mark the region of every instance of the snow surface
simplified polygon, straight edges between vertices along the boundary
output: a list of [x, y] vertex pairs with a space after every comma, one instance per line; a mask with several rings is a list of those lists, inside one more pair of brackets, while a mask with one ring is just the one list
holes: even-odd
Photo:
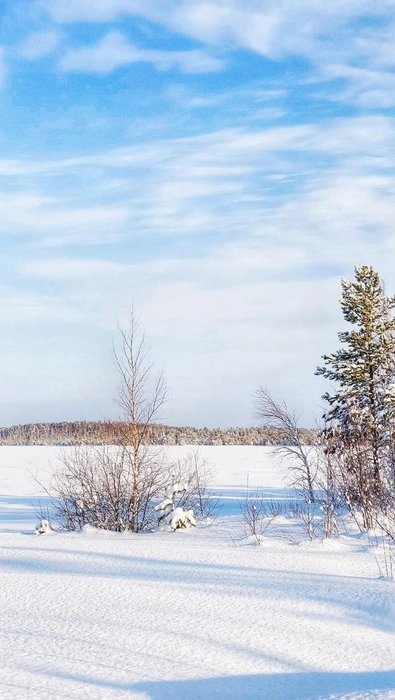
[[[0, 447], [0, 697], [19, 700], [104, 699], [162, 700], [166, 698], [287, 700], [395, 700], [395, 583], [379, 578], [375, 558], [360, 535], [352, 531], [334, 541], [309, 543], [301, 534], [296, 543], [269, 530], [260, 548], [242, 540], [237, 514], [239, 498], [248, 477], [250, 486], [263, 486], [268, 498], [286, 499], [282, 472], [267, 447], [200, 447], [201, 456], [208, 458], [217, 475], [215, 484], [224, 506], [213, 526], [180, 531], [137, 535], [105, 533], [89, 529], [81, 533], [56, 533], [34, 536], [34, 529], [39, 520], [34, 509], [39, 500], [45, 507], [45, 496], [33, 477], [37, 472], [42, 484], [48, 479], [49, 464], [56, 468], [56, 447]], [[170, 459], [183, 456], [191, 447], [170, 447]], [[280, 526], [290, 526], [285, 517], [279, 519]]]

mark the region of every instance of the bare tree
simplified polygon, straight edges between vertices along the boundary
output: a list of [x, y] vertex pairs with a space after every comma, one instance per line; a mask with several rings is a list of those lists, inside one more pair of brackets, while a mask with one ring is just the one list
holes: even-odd
[[288, 465], [292, 475], [292, 481], [291, 485], [302, 493], [304, 500], [311, 503], [315, 502], [314, 481], [316, 472], [317, 446], [307, 446], [303, 444], [302, 432], [298, 424], [300, 414], [290, 407], [283, 401], [279, 402], [275, 401], [267, 389], [261, 387], [254, 393], [255, 415], [265, 426], [278, 430], [282, 438], [282, 444], [275, 445], [273, 448], [278, 455], [289, 460]]
[[[153, 463], [152, 451], [149, 447], [150, 428], [153, 422], [159, 418], [160, 412], [167, 400], [168, 394], [163, 372], [153, 377], [153, 364], [149, 361], [145, 335], [140, 330], [139, 323], [133, 306], [127, 329], [119, 327], [120, 343], [119, 348], [114, 347], [114, 359], [119, 374], [118, 403], [123, 415], [123, 422], [117, 426], [116, 441], [126, 455], [131, 475], [131, 483], [128, 518], [129, 522], [129, 529], [135, 532], [139, 531], [145, 519], [144, 515], [152, 490], [152, 478]], [[161, 481], [160, 488], [164, 487]]]
[[162, 449], [150, 444], [152, 426], [167, 398], [167, 391], [163, 373], [153, 377], [153, 367], [148, 358], [144, 335], [139, 332], [139, 325], [133, 308], [127, 330], [120, 328], [120, 346], [114, 350], [115, 361], [119, 374], [118, 402], [123, 414], [123, 421], [111, 424], [112, 445], [87, 445], [63, 450], [60, 456], [61, 467], [54, 474], [50, 491], [55, 518], [65, 528], [75, 530], [89, 524], [98, 528], [120, 531], [127, 530], [137, 532], [155, 525], [157, 520], [154, 509], [160, 497], [168, 477], [168, 466]]

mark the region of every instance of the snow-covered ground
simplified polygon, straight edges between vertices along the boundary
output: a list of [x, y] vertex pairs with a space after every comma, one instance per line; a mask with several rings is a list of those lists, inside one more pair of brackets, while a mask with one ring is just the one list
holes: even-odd
[[[237, 514], [238, 500], [248, 477], [250, 485], [262, 486], [269, 499], [287, 498], [281, 470], [266, 447], [202, 447], [199, 452], [210, 461], [216, 473], [215, 486], [224, 506], [214, 525], [193, 530], [136, 535], [97, 532], [32, 535], [37, 519], [34, 508], [40, 500], [45, 506], [45, 496], [33, 476], [45, 483], [50, 469], [56, 467], [56, 449], [47, 447], [0, 447], [0, 697], [16, 700], [107, 699], [163, 700], [167, 698], [195, 700], [255, 698], [261, 700], [343, 700], [395, 699], [395, 583], [379, 577], [375, 558], [362, 537], [351, 530], [339, 539], [324, 543], [307, 541], [301, 531], [294, 541], [280, 535], [286, 519], [266, 537], [261, 547], [243, 543]], [[188, 447], [168, 448], [172, 459], [191, 451]]]

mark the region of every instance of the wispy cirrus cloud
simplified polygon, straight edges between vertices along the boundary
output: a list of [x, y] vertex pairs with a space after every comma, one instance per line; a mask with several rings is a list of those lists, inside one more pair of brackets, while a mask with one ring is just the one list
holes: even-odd
[[274, 157], [275, 152], [324, 152], [335, 157], [347, 156], [385, 156], [392, 163], [392, 150], [387, 148], [395, 130], [395, 119], [388, 116], [366, 116], [329, 119], [325, 121], [261, 128], [252, 127], [224, 129], [191, 136], [182, 136], [178, 138], [149, 140], [140, 144], [116, 148], [102, 149], [95, 152], [70, 157], [47, 159], [0, 159], [0, 175], [7, 177], [26, 175], [54, 175], [67, 171], [81, 171], [85, 169], [91, 174], [94, 167], [118, 170], [131, 169], [167, 168], [179, 164], [180, 174], [184, 165], [184, 158], [196, 165], [197, 171], [203, 178], [206, 174], [205, 166], [214, 168], [213, 175], [218, 174], [218, 168], [223, 168], [222, 172], [232, 174], [235, 170], [244, 173], [246, 164], [255, 165], [264, 171], [272, 169], [275, 162], [262, 160], [262, 155], [268, 151]]
[[[89, 245], [102, 241], [156, 238], [160, 240], [209, 236], [216, 236], [221, 229], [227, 236], [244, 235], [247, 230], [258, 236], [264, 234], [287, 238], [299, 216], [299, 202], [316, 213], [316, 222], [324, 230], [334, 211], [342, 212], [343, 225], [357, 229], [365, 223], [391, 226], [386, 203], [391, 201], [391, 171], [395, 166], [395, 155], [388, 146], [394, 140], [395, 124], [391, 118], [370, 117], [364, 118], [331, 120], [325, 123], [261, 129], [234, 129], [179, 139], [161, 140], [123, 149], [114, 149], [80, 157], [49, 161], [0, 161], [0, 170], [6, 177], [7, 187], [19, 183], [22, 174], [26, 181], [25, 192], [13, 189], [0, 197], [1, 229], [29, 234], [51, 245], [69, 245], [78, 239]], [[351, 200], [343, 201], [343, 192], [348, 192], [352, 181], [356, 207], [346, 216]], [[317, 193], [325, 192], [330, 201], [327, 207]], [[66, 191], [63, 185], [64, 177], [68, 182]], [[360, 199], [367, 205], [357, 204]]]
[[[181, 278], [202, 289], [214, 279], [217, 286], [234, 287], [237, 280], [249, 284], [263, 277], [268, 280], [306, 275], [310, 280], [318, 261], [328, 270], [343, 270], [367, 259], [379, 263], [385, 249], [387, 258], [380, 266], [392, 276], [388, 259], [395, 246], [393, 227], [395, 208], [393, 180], [395, 154], [387, 147], [394, 141], [395, 125], [389, 118], [334, 120], [321, 126], [311, 124], [291, 128], [256, 131], [237, 130], [113, 151], [55, 163], [49, 183], [70, 169], [77, 189], [67, 192], [69, 203], [78, 197], [85, 172], [89, 175], [84, 187], [87, 207], [68, 211], [63, 200], [3, 198], [4, 227], [11, 224], [35, 235], [41, 230], [41, 238], [52, 246], [54, 230], [59, 230], [57, 244], [65, 247], [76, 244], [74, 234], [78, 235], [81, 244], [95, 246], [103, 241], [103, 230], [119, 241], [129, 241], [128, 259], [110, 261], [75, 257], [26, 262], [20, 272], [35, 277], [76, 280], [109, 277], [121, 285], [131, 286], [143, 304], [148, 286], [158, 291], [161, 281]], [[116, 205], [93, 207], [91, 202], [94, 192], [99, 200], [116, 195], [118, 185], [122, 200]], [[193, 240], [195, 255], [191, 258], [185, 253], [179, 258], [177, 241]], [[23, 219], [7, 220], [6, 205], [14, 200], [16, 212], [25, 209]], [[171, 257], [166, 260], [152, 253], [153, 241], [164, 243]], [[101, 180], [88, 181], [93, 164], [102, 170]], [[50, 166], [47, 162], [43, 181], [33, 175], [37, 185], [46, 183]], [[107, 187], [115, 175], [114, 189]], [[138, 250], [138, 263], [132, 262]], [[114, 174], [123, 171], [121, 180]]]
[[[365, 51], [365, 46], [352, 31], [351, 23], [364, 18], [392, 19], [393, 0], [383, 0], [379, 7], [371, 0], [336, 0], [331, 3], [318, 3], [305, 0], [295, 3], [291, 0], [263, 3], [259, 0], [253, 0], [247, 4], [241, 0], [224, 3], [219, 0], [198, 0], [192, 3], [187, 0], [169, 0], [165, 3], [159, 0], [47, 0], [46, 5], [48, 12], [55, 21], [61, 23], [88, 22], [112, 22], [127, 16], [140, 17], [198, 41], [210, 44], [230, 45], [245, 48], [273, 57], [289, 53], [306, 54], [325, 46], [334, 38], [332, 32], [337, 34], [338, 44], [344, 49], [352, 43], [361, 51]], [[364, 33], [366, 43], [377, 32]]]
[[184, 51], [163, 51], [143, 49], [139, 49], [129, 43], [123, 35], [118, 32], [111, 32], [97, 43], [93, 45], [75, 49], [68, 52], [60, 61], [60, 67], [67, 72], [90, 72], [100, 74], [108, 73], [119, 67], [136, 63], [150, 63], [160, 70], [168, 70], [175, 67], [186, 73], [203, 73], [221, 70], [223, 66], [222, 61], [209, 55], [204, 51], [199, 49]]
[[[333, 89], [336, 98], [352, 105], [357, 100], [361, 106], [377, 108], [389, 106], [388, 90], [392, 90], [392, 79], [388, 71], [394, 67], [393, 32], [393, 0], [384, 0], [379, 6], [371, 0], [358, 1], [348, 0], [326, 3], [313, 3], [309, 0], [284, 0], [274, 3], [265, 3], [255, 0], [247, 4], [239, 0], [223, 3], [218, 0], [191, 2], [170, 0], [165, 4], [159, 0], [87, 0], [67, 2], [63, 0], [52, 0], [45, 5], [53, 20], [61, 24], [118, 22], [127, 17], [143, 20], [152, 24], [155, 32], [160, 28], [209, 48], [221, 50], [221, 61], [200, 50], [193, 56], [167, 57], [167, 65], [179, 65], [185, 72], [218, 70], [235, 49], [241, 49], [273, 61], [280, 61], [291, 57], [307, 59], [310, 64], [305, 71], [325, 83], [341, 79], [346, 85], [342, 88], [334, 84]], [[77, 66], [82, 71], [85, 59], [87, 70], [105, 72], [104, 64], [116, 66], [134, 62], [139, 51], [125, 41], [115, 41], [111, 34], [95, 46], [78, 48], [63, 58], [63, 65]], [[160, 68], [166, 64], [166, 57], [157, 52], [142, 50], [139, 60], [147, 60]]]
[[331, 81], [342, 81], [344, 85], [336, 89], [332, 88], [327, 94], [327, 98], [350, 103], [357, 104], [361, 107], [370, 108], [389, 108], [395, 105], [395, 73], [388, 70], [366, 68], [343, 64], [327, 64], [323, 70], [321, 77], [323, 76]]
[[120, 205], [96, 206], [77, 206], [77, 202], [70, 203], [52, 196], [24, 191], [18, 191], [0, 195], [0, 235], [7, 236], [16, 235], [26, 237], [33, 242], [40, 242], [49, 245], [85, 245], [92, 241], [96, 243], [100, 241], [114, 241], [119, 237], [119, 233], [126, 224], [130, 213], [128, 208]]

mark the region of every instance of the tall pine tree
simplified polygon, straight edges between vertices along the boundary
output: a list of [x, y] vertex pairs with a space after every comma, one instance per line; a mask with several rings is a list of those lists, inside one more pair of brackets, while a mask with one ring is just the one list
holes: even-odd
[[344, 347], [332, 354], [323, 356], [325, 365], [317, 368], [316, 373], [337, 384], [337, 388], [331, 395], [328, 391], [323, 397], [329, 407], [324, 416], [326, 427], [326, 435], [333, 451], [348, 457], [343, 460], [347, 473], [342, 475], [348, 489], [348, 498], [362, 506], [365, 523], [370, 524], [369, 511], [380, 504], [388, 488], [389, 481], [393, 484], [393, 437], [395, 413], [395, 322], [392, 311], [395, 307], [395, 297], [387, 297], [378, 274], [369, 266], [355, 267], [355, 282], [342, 281], [342, 291], [341, 306], [345, 320], [353, 325], [354, 329], [337, 334]]

